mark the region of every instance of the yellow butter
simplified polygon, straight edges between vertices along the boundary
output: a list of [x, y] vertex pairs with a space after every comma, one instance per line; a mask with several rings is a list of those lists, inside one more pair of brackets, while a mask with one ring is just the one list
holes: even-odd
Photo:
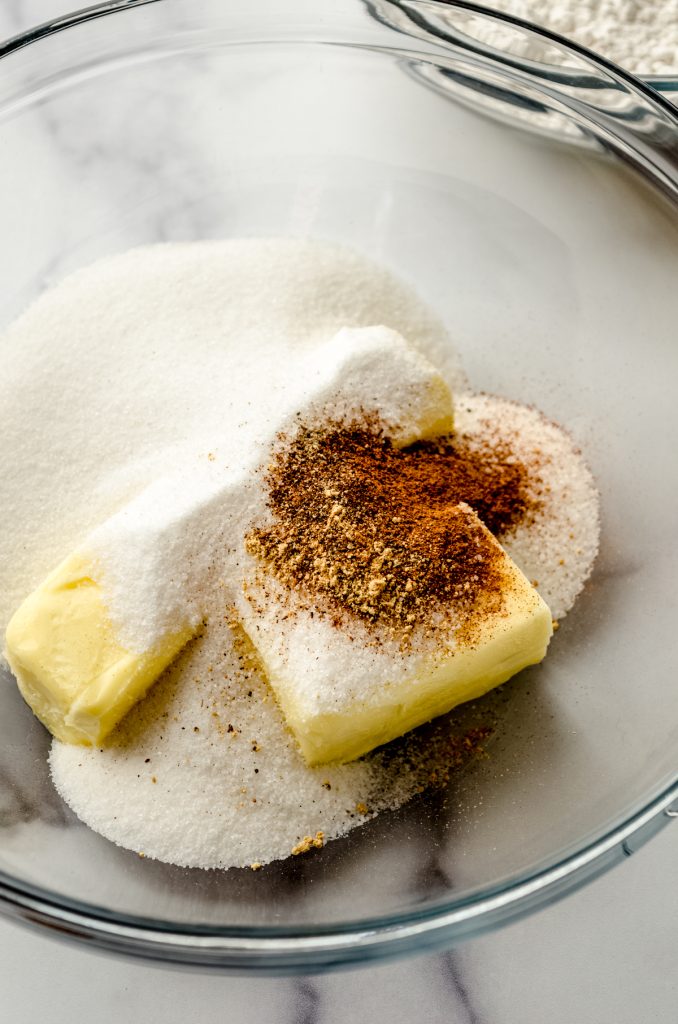
[[[479, 697], [525, 668], [543, 660], [552, 632], [552, 616], [546, 603], [485, 527], [481, 527], [498, 553], [497, 571], [502, 574], [502, 607], [494, 612], [482, 608], [472, 626], [472, 641], [450, 637], [451, 643], [418, 658], [400, 657], [384, 652], [383, 659], [391, 658], [391, 663], [365, 661], [364, 676], [355, 687], [342, 687], [341, 658], [348, 664], [352, 642], [321, 617], [298, 614], [288, 617], [268, 591], [268, 602], [245, 614], [244, 624], [287, 721], [309, 766], [334, 761], [348, 762], [467, 701]], [[323, 678], [325, 690], [312, 684], [316, 678]], [[338, 686], [326, 686], [334, 671]], [[370, 673], [378, 668], [382, 677], [377, 679]]]
[[65, 742], [92, 745], [99, 744], [174, 658], [195, 632], [192, 626], [166, 636], [149, 650], [139, 653], [128, 650], [118, 641], [91, 564], [77, 552], [60, 564], [16, 611], [7, 628], [5, 654], [24, 698], [37, 716], [57, 738]]
[[421, 405], [417, 411], [417, 415], [408, 432], [402, 431], [394, 438], [395, 446], [403, 448], [418, 441], [438, 438], [451, 434], [454, 428], [454, 412], [451, 392], [447, 384], [439, 374], [431, 374]]

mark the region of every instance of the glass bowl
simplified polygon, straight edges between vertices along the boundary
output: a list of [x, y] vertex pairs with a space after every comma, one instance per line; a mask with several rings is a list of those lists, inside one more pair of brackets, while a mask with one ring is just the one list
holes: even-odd
[[[474, 386], [533, 403], [572, 431], [597, 475], [603, 507], [602, 549], [591, 582], [556, 636], [548, 659], [486, 699], [498, 725], [487, 755], [455, 775], [449, 785], [328, 845], [320, 854], [270, 865], [259, 872], [183, 870], [147, 860], [107, 843], [75, 820], [51, 787], [46, 761], [48, 737], [23, 704], [7, 672], [0, 686], [0, 903], [3, 913], [99, 947], [169, 962], [272, 972], [319, 969], [447, 946], [545, 905], [624, 858], [671, 817], [678, 792], [678, 689], [675, 685], [676, 476], [674, 459], [678, 253], [678, 122], [674, 109], [651, 88], [581, 49], [540, 31], [545, 60], [525, 62], [481, 42], [493, 16], [469, 4], [411, 0], [337, 0], [320, 8], [315, 0], [232, 5], [184, 0], [103, 3], [0, 46], [2, 325], [51, 282], [97, 257], [146, 242], [242, 235], [315, 235], [353, 245], [408, 278], [446, 321]], [[509, 32], [536, 31], [501, 15]]]

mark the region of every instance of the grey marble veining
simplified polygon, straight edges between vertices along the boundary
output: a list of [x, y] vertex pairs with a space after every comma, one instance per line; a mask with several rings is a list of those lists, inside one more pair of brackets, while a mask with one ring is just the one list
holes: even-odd
[[[448, 953], [333, 975], [280, 980], [219, 976], [164, 969], [103, 956], [0, 920], [0, 1024], [32, 1024], [37, 1020], [65, 1024], [95, 1015], [102, 1024], [124, 1021], [171, 1024], [249, 1021], [253, 1024], [339, 1024], [348, 1021], [399, 1024], [425, 1020], [429, 1024], [600, 1024], [670, 1024], [678, 1018], [678, 829], [670, 828], [613, 872], [561, 903], [497, 933], [467, 943]], [[178, 91], [158, 98], [154, 132], [148, 138], [149, 160], [121, 161], [107, 180], [110, 190], [146, 187], [156, 173], [163, 121], [185, 104], [186, 152], [179, 163], [164, 163], [165, 178], [176, 189], [191, 171], [191, 147], [199, 138], [190, 136], [191, 102]], [[111, 163], [111, 152], [91, 152], [84, 141], [87, 126], [53, 122], [46, 116], [34, 125], [36, 154], [46, 154], [65, 181], [97, 162]], [[17, 825], [33, 815], [35, 806], [49, 807], [48, 825], [62, 825], [60, 805], [27, 787], [14, 758], [0, 750], [0, 771], [9, 800], [0, 813]], [[0, 8], [0, 38], [66, 11], [65, 0], [4, 0]], [[156, 239], [209, 233], [209, 208], [183, 211], [184, 223], [168, 222], [159, 209], [155, 226]], [[434, 858], [421, 864], [415, 884], [430, 890], [443, 868]], [[63, 271], [63, 265], [44, 267], [45, 281]], [[59, 233], [58, 215], [42, 229]]]

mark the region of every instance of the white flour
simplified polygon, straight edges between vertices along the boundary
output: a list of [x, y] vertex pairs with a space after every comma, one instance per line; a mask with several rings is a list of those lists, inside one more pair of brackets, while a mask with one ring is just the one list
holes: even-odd
[[[658, 75], [667, 74], [678, 74], [678, 0], [547, 0], [494, 0], [486, 5], [532, 22], [573, 39], [632, 72]], [[539, 57], [540, 47], [537, 43], [534, 54], [528, 46], [523, 55]]]

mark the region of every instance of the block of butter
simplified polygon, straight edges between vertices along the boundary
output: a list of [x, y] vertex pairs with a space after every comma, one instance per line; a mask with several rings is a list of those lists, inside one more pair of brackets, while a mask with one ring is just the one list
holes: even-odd
[[378, 633], [371, 633], [357, 620], [338, 628], [332, 616], [322, 616], [306, 605], [290, 606], [290, 595], [271, 577], [248, 589], [249, 599], [241, 617], [286, 718], [309, 766], [332, 761], [350, 761], [461, 704], [479, 697], [523, 669], [543, 660], [552, 632], [552, 616], [546, 603], [477, 517], [468, 509], [494, 551], [495, 569], [500, 580], [501, 602], [478, 608], [467, 640], [464, 620], [440, 642], [404, 651]]
[[[368, 410], [375, 413], [398, 445], [452, 429], [452, 397], [439, 372], [392, 330], [378, 327], [343, 330], [307, 355], [290, 387], [286, 407], [272, 416], [258, 449], [243, 451], [242, 462], [222, 470], [217, 463], [200, 472], [186, 465], [172, 476], [157, 481], [86, 539], [85, 546], [62, 562], [16, 611], [7, 629], [5, 654], [22, 694], [35, 713], [58, 739], [68, 743], [99, 744], [193, 636], [205, 610], [200, 606], [201, 581], [195, 574], [211, 561], [208, 523], [218, 522], [213, 548], [227, 589], [220, 596], [226, 604], [240, 590], [244, 537], [253, 510], [266, 508], [257, 469], [278, 433], [299, 417], [351, 417]], [[141, 608], [155, 624], [130, 646], [114, 623], [134, 624]], [[225, 554], [222, 531], [228, 533], [233, 545]], [[153, 608], [163, 611], [153, 620]]]
[[127, 650], [119, 643], [95, 576], [97, 571], [81, 554], [73, 554], [61, 563], [23, 603], [10, 621], [6, 635], [6, 656], [24, 698], [37, 716], [57, 738], [65, 742], [92, 745], [99, 744], [121, 718], [145, 693], [149, 687], [193, 635], [192, 626], [164, 636], [153, 646], [140, 654]]

